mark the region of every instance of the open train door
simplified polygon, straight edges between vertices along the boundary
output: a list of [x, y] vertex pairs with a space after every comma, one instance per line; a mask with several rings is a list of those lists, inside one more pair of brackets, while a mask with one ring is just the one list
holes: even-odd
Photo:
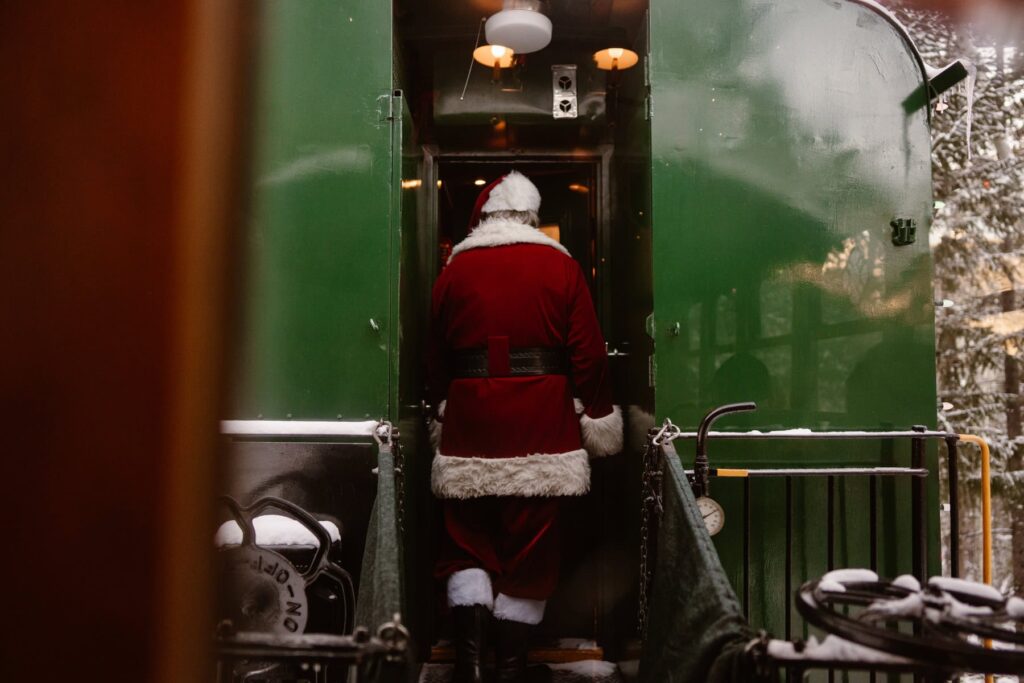
[[[651, 363], [658, 415], [691, 431], [712, 405], [757, 400], [759, 411], [723, 420], [724, 429], [907, 429], [914, 425], [935, 426], [936, 414], [932, 288], [928, 233], [932, 212], [926, 71], [905, 31], [873, 3], [850, 0], [651, 0], [649, 86], [653, 315], [648, 326], [655, 348]], [[714, 543], [750, 624], [785, 636], [807, 635], [785, 590], [783, 553], [791, 539], [794, 556], [791, 585], [835, 566], [875, 567], [893, 577], [911, 570], [910, 518], [894, 501], [909, 495], [909, 483], [880, 483], [876, 511], [877, 548], [865, 525], [869, 482], [839, 483], [832, 497], [823, 480], [792, 482], [793, 539], [784, 536], [787, 493], [781, 479], [761, 484], [713, 480], [711, 493], [725, 508], [727, 522]], [[911, 453], [879, 439], [850, 445], [760, 443], [755, 451], [739, 442], [712, 443], [712, 466], [907, 465]], [[937, 475], [928, 479], [928, 564], [934, 574], [938, 568]], [[692, 463], [693, 443], [676, 442], [685, 466]], [[744, 493], [751, 497], [747, 524], [742, 513]], [[936, 473], [936, 454], [927, 453], [927, 466]], [[824, 527], [834, 513], [834, 535]], [[667, 635], [652, 626], [651, 639]]]
[[[396, 614], [405, 616], [402, 535], [403, 508], [398, 427], [399, 364], [398, 333], [399, 269], [403, 219], [403, 106], [394, 84], [391, 3], [311, 0], [302, 2], [260, 2], [256, 13], [249, 215], [245, 238], [247, 266], [242, 298], [240, 347], [232, 360], [236, 368], [234, 402], [223, 428], [229, 442], [228, 491], [242, 506], [268, 496], [282, 498], [341, 530], [335, 559], [357, 584], [358, 598], [343, 622], [368, 628], [371, 634]], [[415, 443], [418, 423], [414, 421], [402, 441]]]

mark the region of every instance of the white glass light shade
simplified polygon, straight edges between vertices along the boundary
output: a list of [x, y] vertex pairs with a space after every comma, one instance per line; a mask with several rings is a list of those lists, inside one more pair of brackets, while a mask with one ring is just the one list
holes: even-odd
[[596, 52], [593, 56], [597, 68], [604, 70], [622, 70], [630, 68], [636, 65], [639, 59], [637, 53], [629, 49], [618, 47], [612, 47]]
[[498, 12], [486, 20], [485, 33], [488, 43], [506, 46], [520, 54], [530, 53], [544, 48], [550, 43], [552, 35], [552, 24], [549, 18], [539, 11], [519, 9], [509, 9]]
[[514, 51], [501, 45], [482, 45], [474, 50], [473, 56], [476, 61], [487, 67], [493, 67], [497, 64], [500, 68], [509, 68], [512, 64], [514, 55]]

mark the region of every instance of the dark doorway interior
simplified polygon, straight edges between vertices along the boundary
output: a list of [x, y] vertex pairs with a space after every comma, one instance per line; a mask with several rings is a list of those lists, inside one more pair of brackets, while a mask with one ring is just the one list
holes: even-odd
[[593, 292], [597, 275], [600, 193], [598, 160], [568, 161], [564, 159], [539, 160], [460, 158], [441, 158], [438, 170], [438, 233], [442, 267], [452, 246], [462, 240], [468, 232], [471, 211], [483, 186], [514, 169], [530, 178], [541, 192], [541, 230], [564, 245], [581, 265]]

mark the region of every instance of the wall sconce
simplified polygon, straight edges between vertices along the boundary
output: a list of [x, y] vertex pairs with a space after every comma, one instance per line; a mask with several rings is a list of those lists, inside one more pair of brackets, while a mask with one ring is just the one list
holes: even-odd
[[593, 58], [598, 69], [609, 71], [616, 71], [628, 69], [636, 65], [639, 60], [638, 54], [635, 52], [626, 48], [616, 47], [611, 47], [594, 53]]
[[500, 70], [512, 66], [514, 59], [514, 51], [509, 48], [499, 45], [494, 45], [486, 44], [476, 48], [473, 52], [473, 59], [484, 66], [491, 67], [493, 70], [492, 80], [496, 81], [500, 80]]

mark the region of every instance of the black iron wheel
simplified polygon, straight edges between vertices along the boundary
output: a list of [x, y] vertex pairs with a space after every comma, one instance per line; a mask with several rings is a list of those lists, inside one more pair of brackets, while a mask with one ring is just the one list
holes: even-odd
[[[847, 640], [896, 656], [926, 662], [942, 668], [996, 674], [1021, 674], [1024, 670], [1024, 623], [1015, 605], [1008, 613], [1008, 601], [972, 588], [964, 582], [961, 589], [931, 585], [915, 590], [904, 583], [898, 584], [888, 581], [839, 581], [822, 579], [805, 583], [797, 594], [797, 610], [811, 624]], [[997, 646], [990, 649], [983, 643], [988, 638]]]

